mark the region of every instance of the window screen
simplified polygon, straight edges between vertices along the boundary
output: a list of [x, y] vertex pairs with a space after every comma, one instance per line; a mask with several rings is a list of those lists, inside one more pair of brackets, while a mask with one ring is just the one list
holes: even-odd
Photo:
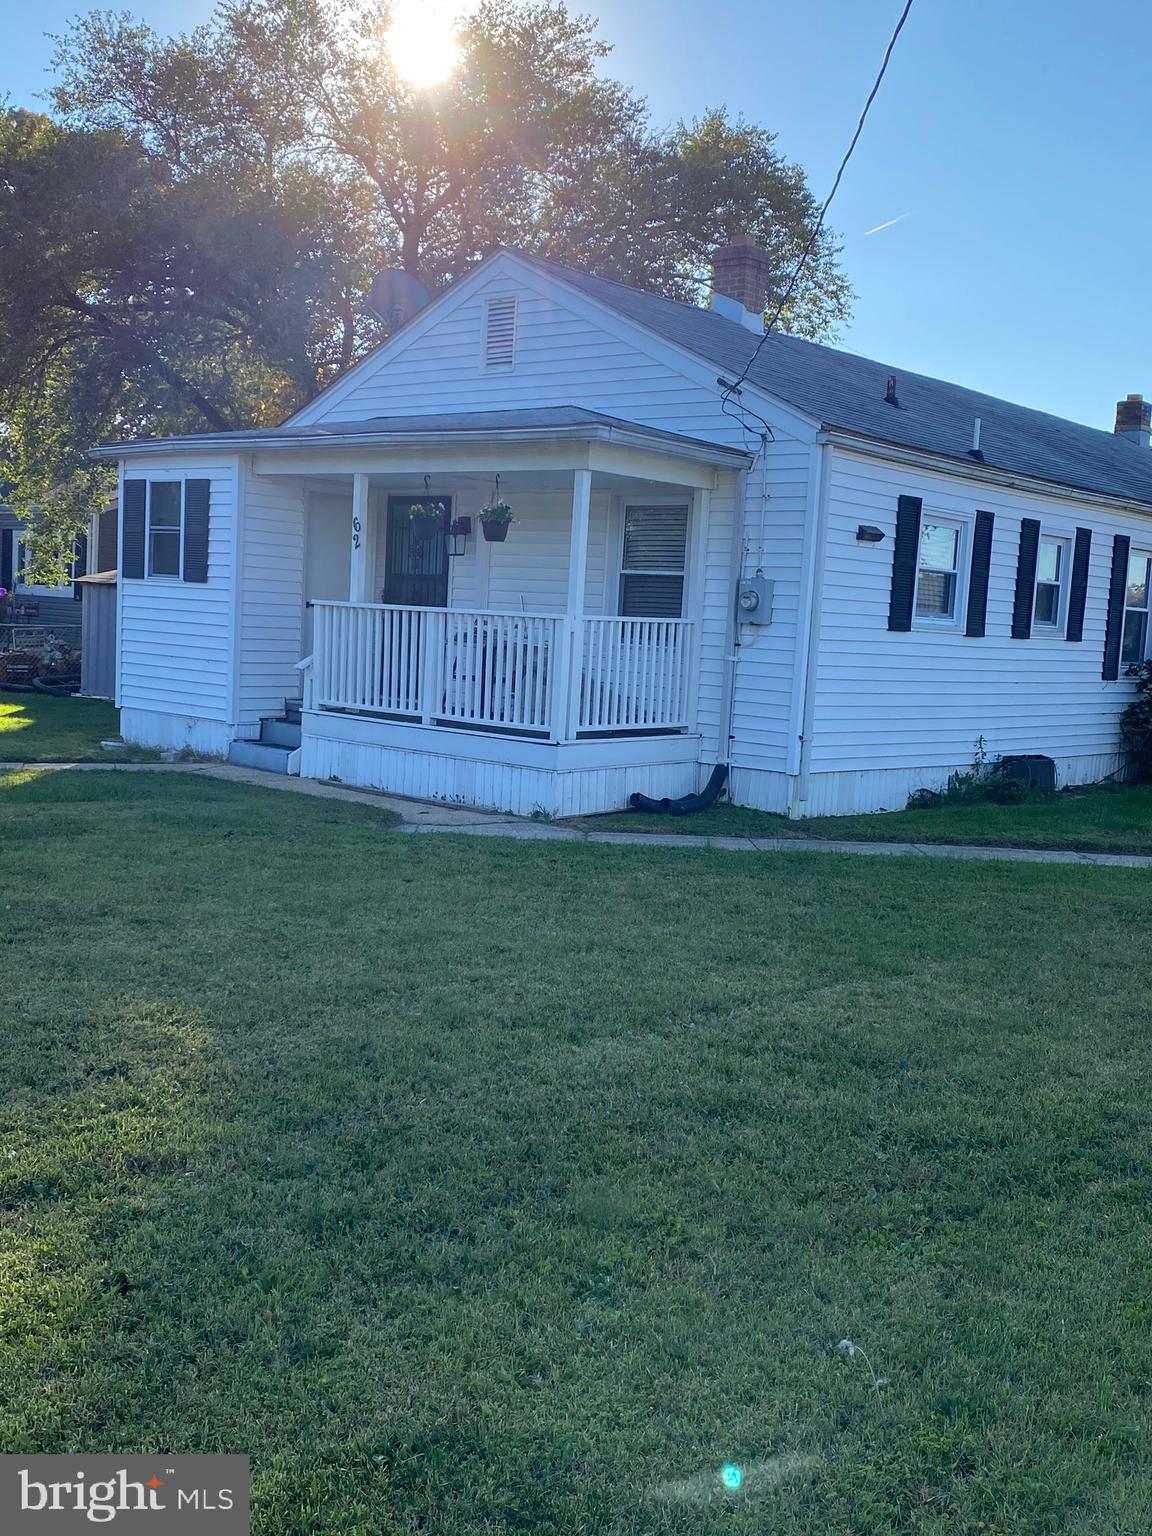
[[678, 618], [682, 616], [688, 506], [628, 505], [625, 510], [624, 541], [620, 596], [621, 616]]

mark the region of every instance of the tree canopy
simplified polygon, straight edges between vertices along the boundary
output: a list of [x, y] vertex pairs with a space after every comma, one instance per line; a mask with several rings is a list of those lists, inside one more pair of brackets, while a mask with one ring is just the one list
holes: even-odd
[[[12, 109], [0, 115], [0, 406], [6, 474], [19, 507], [40, 506], [43, 531], [77, 522], [101, 487], [84, 451], [98, 439], [275, 423], [351, 364], [380, 333], [360, 304], [373, 270], [398, 264], [436, 289], [462, 275], [499, 245], [514, 245], [681, 299], [703, 296], [710, 250], [736, 232], [752, 232], [773, 254], [782, 285], [809, 236], [818, 211], [801, 168], [784, 158], [771, 131], [715, 111], [662, 132], [653, 127], [645, 101], [604, 71], [608, 48], [589, 19], [552, 0], [486, 0], [459, 25], [460, 65], [440, 87], [415, 89], [396, 71], [383, 40], [391, 12], [385, 0], [225, 0], [206, 26], [168, 38], [123, 13], [91, 12], [58, 39], [51, 117]], [[827, 336], [847, 314], [850, 296], [833, 235], [824, 232], [779, 323], [808, 336]]]

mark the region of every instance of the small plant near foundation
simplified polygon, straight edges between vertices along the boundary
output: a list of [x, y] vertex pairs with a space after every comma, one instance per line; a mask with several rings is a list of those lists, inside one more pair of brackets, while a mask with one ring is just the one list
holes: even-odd
[[981, 735], [975, 743], [973, 761], [969, 768], [952, 772], [943, 791], [924, 788], [917, 789], [909, 797], [906, 808], [912, 810], [979, 802], [991, 802], [1005, 804], [1017, 803], [1025, 798], [1027, 793], [1025, 785], [1005, 769], [1000, 761], [990, 759], [985, 738]]

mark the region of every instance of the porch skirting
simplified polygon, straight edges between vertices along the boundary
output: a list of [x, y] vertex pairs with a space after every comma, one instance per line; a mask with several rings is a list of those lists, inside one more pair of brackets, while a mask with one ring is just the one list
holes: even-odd
[[435, 729], [325, 711], [304, 712], [301, 775], [422, 799], [474, 806], [525, 816], [568, 817], [622, 809], [633, 790], [652, 796], [678, 796], [699, 789], [708, 771], [699, 763], [700, 737], [692, 734], [601, 739], [559, 744], [443, 727]]

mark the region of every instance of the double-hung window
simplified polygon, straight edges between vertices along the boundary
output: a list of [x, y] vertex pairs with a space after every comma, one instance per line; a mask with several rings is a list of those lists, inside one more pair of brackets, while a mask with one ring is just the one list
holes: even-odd
[[1128, 567], [1120, 662], [1122, 667], [1140, 665], [1149, 654], [1149, 610], [1152, 593], [1152, 554], [1146, 551], [1133, 551], [1130, 555]]
[[680, 618], [682, 614], [688, 519], [688, 506], [642, 504], [625, 506], [623, 549], [620, 588], [620, 615], [628, 617]]
[[1041, 536], [1037, 549], [1036, 573], [1033, 624], [1038, 628], [1057, 629], [1063, 620], [1068, 562], [1067, 540]]
[[926, 515], [921, 525], [915, 609], [916, 618], [931, 622], [956, 623], [959, 610], [961, 564], [964, 541], [964, 526], [960, 521]]
[[154, 480], [149, 482], [147, 546], [147, 575], [154, 576], [181, 577], [181, 560], [183, 500], [183, 482], [178, 480], [168, 481]]

